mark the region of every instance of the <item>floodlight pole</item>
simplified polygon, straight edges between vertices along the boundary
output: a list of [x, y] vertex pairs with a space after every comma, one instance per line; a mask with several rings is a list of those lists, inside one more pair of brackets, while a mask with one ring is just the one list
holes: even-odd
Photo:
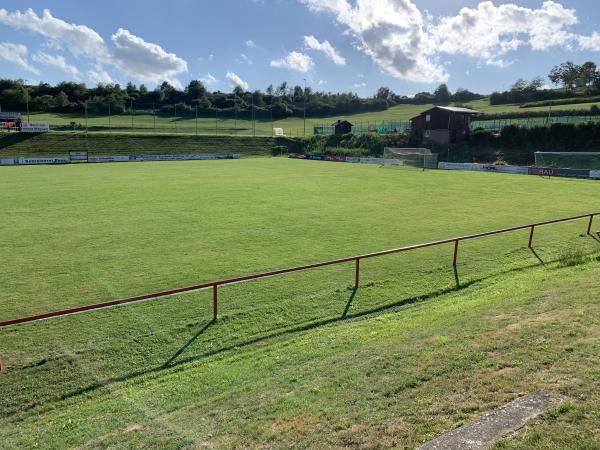
[[304, 90], [303, 101], [304, 105], [303, 110], [303, 123], [304, 127], [303, 136], [306, 137], [306, 99], [307, 81], [305, 77], [304, 79]]
[[30, 119], [29, 102], [29, 91], [27, 87], [25, 85], [26, 97], [26, 107], [27, 111], [28, 123], [30, 123]]

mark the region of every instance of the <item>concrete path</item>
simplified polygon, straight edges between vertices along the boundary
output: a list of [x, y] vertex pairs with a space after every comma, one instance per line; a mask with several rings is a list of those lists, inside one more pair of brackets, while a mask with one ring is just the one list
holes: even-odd
[[421, 446], [418, 450], [477, 450], [489, 448], [499, 440], [511, 434], [525, 426], [527, 422], [563, 402], [565, 398], [559, 394], [552, 392], [540, 391], [519, 398], [486, 414], [474, 422], [447, 433]]

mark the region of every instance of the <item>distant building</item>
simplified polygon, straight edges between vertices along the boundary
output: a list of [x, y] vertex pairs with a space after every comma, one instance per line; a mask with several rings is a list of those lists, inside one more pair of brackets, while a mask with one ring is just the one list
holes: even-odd
[[351, 133], [352, 131], [353, 124], [346, 120], [339, 120], [331, 126], [334, 127], [334, 134], [337, 135], [341, 135]]
[[470, 133], [470, 127], [471, 117], [480, 113], [472, 109], [456, 107], [436, 106], [411, 119], [411, 124], [413, 132], [417, 132], [422, 140], [429, 143], [442, 145], [468, 140]]

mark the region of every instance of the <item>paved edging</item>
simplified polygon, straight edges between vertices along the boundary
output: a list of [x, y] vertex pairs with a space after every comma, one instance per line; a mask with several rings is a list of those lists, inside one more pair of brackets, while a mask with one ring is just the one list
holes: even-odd
[[528, 422], [564, 401], [565, 397], [555, 392], [539, 391], [519, 398], [491, 411], [475, 421], [450, 432], [444, 434], [418, 448], [418, 450], [479, 450], [488, 448], [502, 438], [511, 434], [523, 427]]

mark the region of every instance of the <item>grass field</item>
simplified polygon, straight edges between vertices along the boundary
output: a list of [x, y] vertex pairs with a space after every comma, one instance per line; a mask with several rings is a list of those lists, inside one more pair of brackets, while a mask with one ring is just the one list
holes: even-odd
[[[8, 369], [0, 375], [0, 438], [4, 448], [44, 448], [321, 447], [413, 447], [527, 391], [544, 388], [560, 390], [573, 400], [544, 418], [524, 435], [503, 444], [502, 448], [599, 448], [598, 362], [600, 242], [584, 234], [586, 224], [581, 222], [537, 230], [534, 253], [527, 249], [527, 231], [463, 245], [457, 273], [451, 269], [451, 246], [363, 262], [362, 288], [352, 291], [353, 265], [334, 267], [221, 289], [220, 321], [212, 322], [208, 292], [0, 330], [0, 349]], [[0, 274], [0, 320], [199, 282], [597, 210], [598, 182], [495, 174], [427, 171], [256, 157], [246, 160], [0, 168], [0, 196], [3, 268]]]
[[[287, 136], [304, 136], [304, 123], [302, 118], [296, 117], [272, 121], [270, 114], [257, 115], [254, 129], [247, 113], [236, 120], [230, 114], [226, 117], [201, 117], [197, 119], [193, 116], [185, 117], [180, 116], [172, 117], [136, 113], [132, 114], [111, 115], [110, 122], [108, 115], [100, 116], [89, 116], [87, 123], [89, 129], [97, 131], [117, 131], [121, 133], [172, 133], [210, 135], [271, 136], [274, 127], [283, 128]], [[306, 134], [312, 135], [314, 126], [329, 126], [339, 119], [346, 119], [352, 122], [356, 127], [363, 128], [385, 122], [405, 122], [434, 105], [418, 105], [406, 104], [392, 107], [385, 111], [335, 116], [324, 118], [308, 118], [306, 124]], [[546, 106], [523, 109], [517, 104], [492, 106], [486, 98], [466, 104], [471, 108], [487, 114], [498, 114], [510, 112], [531, 112], [548, 111], [559, 109], [580, 109], [589, 110], [594, 103], [574, 104], [551, 108]], [[48, 122], [54, 127], [67, 127], [73, 122], [81, 128], [85, 129], [86, 121], [85, 116], [81, 114], [36, 113], [31, 115], [31, 122]]]

